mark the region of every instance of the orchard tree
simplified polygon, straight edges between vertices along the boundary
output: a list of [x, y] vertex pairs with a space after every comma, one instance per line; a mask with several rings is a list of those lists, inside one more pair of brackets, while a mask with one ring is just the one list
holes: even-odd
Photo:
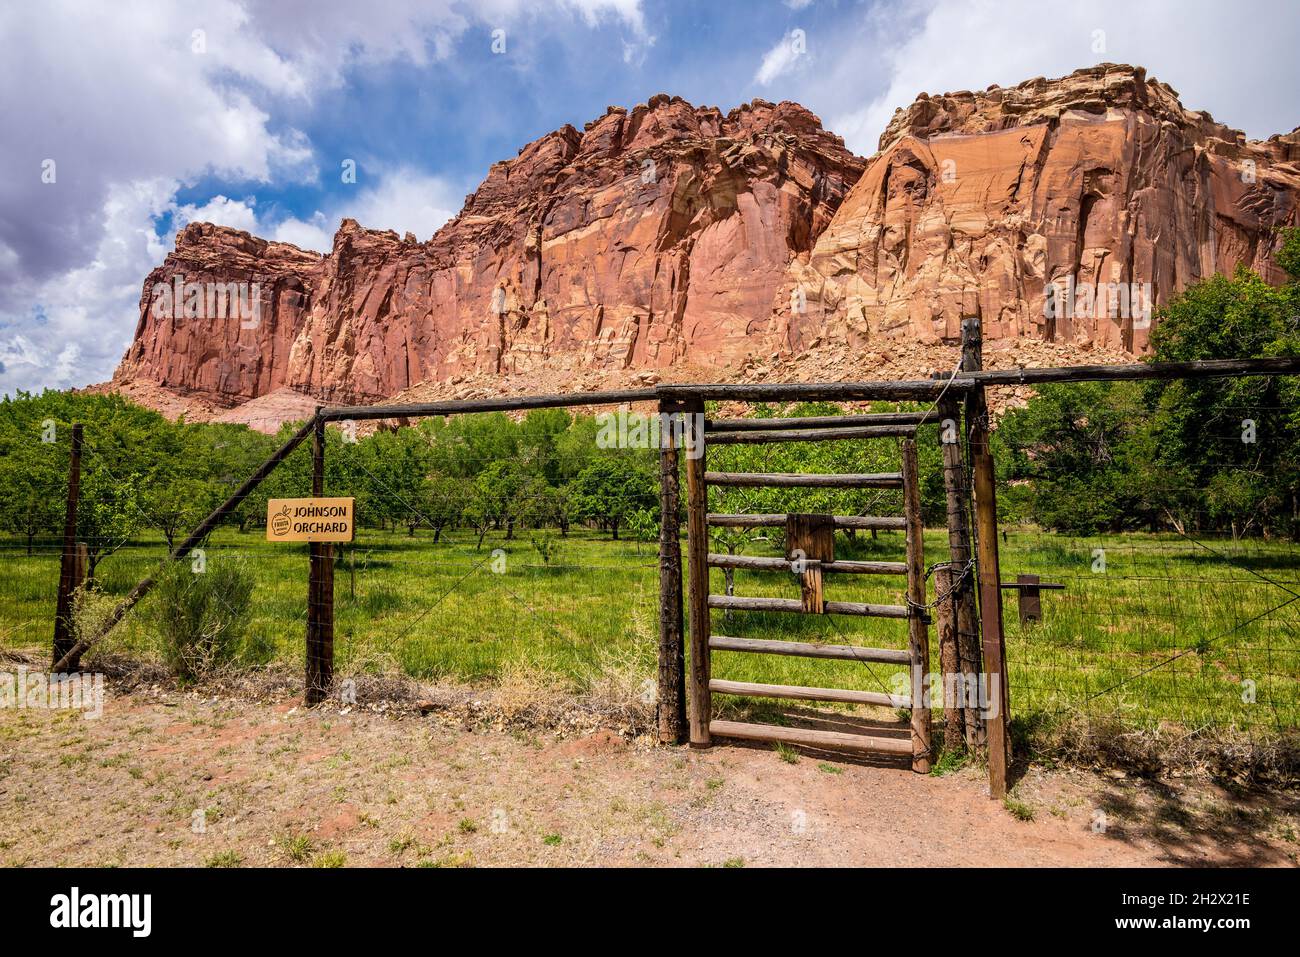
[[16, 434], [16, 430], [0, 429], [0, 520], [6, 529], [25, 537], [27, 555], [33, 555], [33, 539], [42, 533], [57, 531], [65, 509], [68, 459], [67, 445], [43, 442], [35, 432], [25, 435]]
[[657, 494], [653, 479], [646, 465], [637, 461], [631, 455], [607, 455], [597, 459], [583, 469], [570, 484], [568, 490], [575, 514], [581, 519], [594, 522], [610, 530], [614, 541], [618, 539], [620, 528], [624, 526], [631, 514], [640, 509], [652, 509], [657, 503]]

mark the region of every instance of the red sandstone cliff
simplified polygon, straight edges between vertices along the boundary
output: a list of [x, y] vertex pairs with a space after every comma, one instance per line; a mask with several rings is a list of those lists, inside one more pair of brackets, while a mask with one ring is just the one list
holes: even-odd
[[[1070, 275], [1079, 283], [1149, 283], [1157, 303], [1199, 278], [1243, 264], [1273, 278], [1274, 227], [1296, 224], [1300, 181], [1300, 134], [1259, 143], [1179, 104], [1175, 91], [1131, 67], [1103, 65], [1054, 81], [1035, 79], [1013, 88], [921, 98], [894, 117], [875, 156], [863, 162], [798, 104], [756, 102], [726, 114], [661, 95], [629, 112], [614, 107], [582, 132], [567, 126], [526, 146], [515, 159], [496, 164], [459, 215], [424, 243], [344, 221], [326, 257], [208, 224], [192, 224], [178, 236], [176, 249], [146, 282], [136, 336], [114, 378], [114, 386], [146, 400], [171, 392], [185, 402], [228, 408], [257, 399], [248, 414], [264, 423], [300, 415], [313, 397], [369, 402], [394, 395], [589, 386], [672, 369], [670, 377], [868, 377], [948, 365], [942, 344], [956, 336], [961, 315], [980, 314], [995, 349], [1000, 339], [1042, 362], [1088, 350], [1141, 352], [1148, 334], [1139, 317], [1044, 316], [1044, 284]], [[179, 276], [187, 282], [259, 282], [262, 312], [256, 329], [231, 321], [156, 318], [150, 290]]]
[[1106, 64], [1054, 81], [1037, 78], [1013, 88], [920, 97], [909, 109], [898, 111], [880, 140], [880, 149], [811, 252], [792, 267], [788, 289], [802, 289], [807, 306], [792, 312], [788, 295], [778, 300], [780, 334], [789, 350], [855, 348], [884, 339], [933, 342], [958, 336], [961, 316], [981, 315], [987, 340], [1029, 338], [1141, 353], [1150, 333], [1139, 316], [1114, 317], [1095, 307], [1088, 316], [1047, 316], [1044, 286], [1072, 275], [1077, 285], [1148, 283], [1157, 304], [1198, 279], [1244, 265], [1277, 282], [1283, 278], [1272, 262], [1277, 227], [1296, 224], [1300, 174], [1300, 131], [1259, 143], [1179, 104], [1176, 92], [1132, 67]]
[[[207, 224], [190, 225], [178, 237], [176, 251], [146, 280], [139, 327], [114, 381], [147, 380], [227, 406], [287, 387], [317, 395], [366, 401], [384, 398], [424, 380], [442, 381], [471, 374], [509, 375], [545, 364], [549, 370], [668, 368], [693, 349], [724, 367], [752, 349], [750, 326], [765, 319], [793, 254], [808, 251], [862, 171], [864, 163], [798, 104], [756, 102], [725, 114], [661, 95], [629, 112], [615, 106], [581, 133], [569, 126], [527, 145], [515, 159], [496, 164], [460, 214], [424, 243], [344, 221], [330, 254], [322, 258]], [[150, 307], [151, 289], [181, 273], [186, 281], [262, 279], [263, 325], [241, 330], [238, 323], [155, 318]]]

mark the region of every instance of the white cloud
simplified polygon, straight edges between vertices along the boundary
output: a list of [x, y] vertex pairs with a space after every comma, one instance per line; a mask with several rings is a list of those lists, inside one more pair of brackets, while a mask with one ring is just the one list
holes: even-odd
[[0, 363], [3, 367], [3, 389], [67, 388], [107, 377], [130, 341], [144, 277], [166, 253], [154, 230], [155, 219], [167, 209], [178, 184], [168, 179], [113, 186], [100, 211], [105, 227], [87, 263], [39, 281], [25, 277], [10, 291], [12, 300], [24, 304], [20, 309], [0, 311]]
[[784, 37], [765, 54], [759, 67], [754, 76], [754, 81], [762, 85], [769, 85], [776, 79], [794, 70], [801, 57], [806, 57], [806, 33], [797, 27]]
[[428, 240], [437, 229], [456, 214], [466, 193], [465, 188], [458, 188], [442, 177], [431, 176], [409, 168], [398, 168], [382, 175], [375, 187], [361, 188], [354, 199], [346, 199], [326, 212], [318, 210], [306, 220], [290, 218], [275, 224], [262, 224], [260, 234], [309, 249], [327, 253], [332, 248], [333, 234], [343, 218], [352, 218], [365, 227], [373, 229], [391, 229], [401, 234], [412, 232], [420, 242]]
[[[439, 179], [397, 170], [351, 202], [297, 221], [260, 214], [255, 199], [215, 195], [203, 204], [176, 205], [177, 190], [210, 178], [235, 184], [311, 182], [317, 177], [311, 142], [277, 114], [310, 112], [317, 91], [345, 83], [350, 71], [401, 60], [418, 65], [453, 55], [456, 41], [474, 24], [541, 22], [559, 9], [579, 23], [622, 22], [642, 44], [647, 42], [640, 0], [553, 0], [549, 10], [523, 0], [380, 0], [363, 5], [286, 0], [205, 0], [202, 6], [154, 1], [102, 4], [50, 0], [0, 6], [0, 111], [7, 130], [0, 143], [0, 349], [0, 394], [16, 388], [78, 385], [108, 377], [135, 329], [142, 280], [167, 252], [155, 233], [157, 217], [208, 219], [326, 250], [339, 215], [353, 215], [365, 224], [429, 234], [460, 202]], [[41, 182], [42, 162], [56, 161], [55, 183]]]
[[317, 211], [307, 220], [292, 217], [284, 220], [271, 229], [261, 234], [278, 242], [289, 243], [303, 249], [321, 252], [329, 252], [332, 247], [332, 236], [337, 223], [331, 221], [321, 211]]
[[[1204, 0], [1100, 0], [1087, 4], [1033, 0], [901, 0], [867, 14], [875, 48], [888, 60], [889, 80], [877, 96], [823, 115], [854, 151], [870, 155], [895, 109], [909, 105], [920, 94], [982, 89], [991, 84], [1012, 85], [1037, 76], [1057, 77], [1100, 62], [1128, 63], [1146, 67], [1149, 74], [1177, 88], [1185, 107], [1208, 110], [1219, 120], [1259, 138], [1292, 129], [1298, 120], [1293, 93], [1300, 85], [1300, 60], [1294, 53], [1300, 38], [1300, 20], [1288, 0], [1261, 0], [1251, 5], [1249, 16], [1225, 16], [1222, 5]], [[864, 46], [859, 42], [839, 51], [840, 57], [861, 60]], [[828, 89], [827, 98], [839, 102], [841, 98]]]
[[598, 26], [602, 20], [610, 17], [620, 19], [639, 36], [645, 35], [645, 23], [640, 0], [561, 0], [562, 4], [580, 12], [589, 27]]
[[232, 200], [223, 195], [217, 195], [201, 206], [189, 204], [178, 207], [173, 216], [173, 225], [172, 236], [190, 222], [211, 222], [256, 234], [259, 228], [258, 218], [255, 209], [256, 201], [255, 196], [245, 200]]

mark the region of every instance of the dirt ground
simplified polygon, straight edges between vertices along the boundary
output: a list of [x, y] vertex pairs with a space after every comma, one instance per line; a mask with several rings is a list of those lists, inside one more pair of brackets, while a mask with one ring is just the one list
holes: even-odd
[[720, 744], [706, 751], [660, 747], [604, 729], [570, 734], [489, 730], [408, 713], [303, 709], [296, 700], [258, 701], [139, 687], [109, 692], [102, 718], [90, 721], [71, 711], [0, 708], [0, 865], [288, 866], [610, 866], [1297, 865], [1300, 856], [1300, 795], [1230, 791], [1202, 782], [1148, 783], [1117, 774], [1032, 769], [1016, 784], [1012, 808], [989, 799], [980, 769], [968, 768], [941, 776], [919, 776], [899, 764], [876, 764], [811, 751], [783, 756], [768, 747]]

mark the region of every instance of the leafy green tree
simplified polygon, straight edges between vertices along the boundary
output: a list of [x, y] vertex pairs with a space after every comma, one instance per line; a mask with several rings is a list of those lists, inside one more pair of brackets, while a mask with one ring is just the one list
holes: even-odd
[[136, 473], [122, 475], [110, 474], [106, 469], [94, 469], [83, 474], [78, 509], [77, 539], [87, 548], [87, 580], [93, 582], [99, 565], [104, 559], [126, 545], [143, 525], [146, 515], [142, 510], [141, 494], [142, 482]]
[[482, 506], [493, 527], [498, 530], [506, 528], [506, 540], [513, 539], [515, 525], [524, 510], [527, 500], [525, 492], [529, 484], [529, 477], [520, 464], [512, 460], [501, 460], [490, 463], [474, 480], [476, 501]]
[[517, 461], [519, 448], [518, 427], [504, 413], [484, 413], [458, 416], [448, 419], [429, 419], [419, 427], [427, 437], [432, 449], [431, 468], [441, 474], [473, 479], [494, 462]]
[[620, 528], [624, 526], [630, 515], [638, 510], [655, 508], [657, 495], [653, 479], [646, 467], [629, 457], [610, 456], [597, 459], [583, 469], [569, 485], [568, 490], [575, 514], [581, 519], [594, 522], [611, 531], [613, 539], [617, 540]]
[[219, 502], [220, 486], [191, 476], [183, 475], [172, 479], [156, 483], [145, 498], [141, 505], [152, 526], [163, 533], [169, 551], [174, 549], [179, 539], [200, 523]]
[[1025, 408], [1009, 412], [997, 429], [995, 453], [1007, 463], [1006, 478], [1030, 483], [1033, 515], [1043, 524], [1064, 531], [1083, 534], [1141, 524], [1148, 518], [1128, 478], [1124, 448], [1143, 421], [1140, 387], [1130, 383], [1084, 383], [1044, 386]]
[[545, 481], [549, 485], [554, 486], [562, 482], [561, 463], [558, 445], [573, 423], [573, 417], [565, 409], [540, 409], [530, 411], [517, 426], [521, 459], [529, 470]]
[[25, 537], [27, 555], [32, 555], [34, 538], [43, 533], [53, 533], [59, 529], [66, 503], [67, 447], [43, 442], [36, 434], [20, 435], [14, 430], [0, 429], [0, 503], [0, 522], [5, 528]]
[[366, 508], [371, 516], [405, 525], [412, 536], [419, 525], [430, 523], [426, 511], [430, 505], [431, 490], [429, 476], [433, 459], [433, 450], [425, 434], [418, 429], [403, 428], [393, 431], [378, 431], [359, 443], [355, 455], [361, 473], [360, 484], [365, 491]]
[[438, 542], [444, 529], [457, 523], [464, 512], [465, 503], [469, 496], [469, 484], [463, 479], [434, 474], [429, 478], [426, 502], [429, 523], [434, 533], [434, 543]]
[[[1154, 465], [1162, 471], [1177, 471], [1204, 497], [1195, 520], [1240, 532], [1256, 527], [1266, 530], [1284, 526], [1294, 535], [1300, 532], [1300, 384], [1295, 377], [1228, 377], [1151, 382], [1147, 387], [1147, 402], [1160, 440]], [[1167, 361], [1300, 355], [1300, 282], [1275, 288], [1244, 268], [1231, 277], [1215, 276], [1190, 288], [1161, 311], [1152, 337], [1153, 359]], [[1290, 233], [1286, 250], [1295, 245], [1295, 233]]]

